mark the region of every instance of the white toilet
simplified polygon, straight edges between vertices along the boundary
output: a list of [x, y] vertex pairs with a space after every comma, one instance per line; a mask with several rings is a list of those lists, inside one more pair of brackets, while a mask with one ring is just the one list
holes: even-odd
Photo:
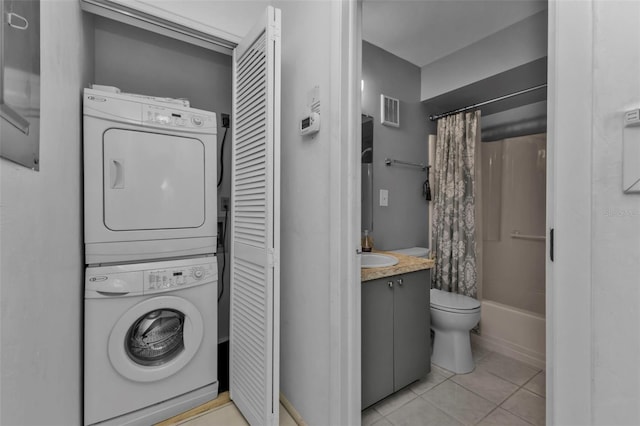
[[432, 362], [438, 366], [459, 374], [470, 373], [475, 367], [471, 351], [469, 331], [480, 321], [480, 302], [472, 297], [431, 288], [430, 295], [431, 327], [435, 333], [432, 357]]
[[[433, 345], [432, 362], [436, 365], [458, 374], [470, 373], [475, 367], [471, 351], [469, 331], [480, 321], [480, 302], [468, 296], [435, 289], [430, 289], [430, 298], [431, 327], [435, 334]], [[420, 247], [413, 247], [407, 249], [391, 250], [397, 253], [419, 257], [427, 257], [429, 249]]]

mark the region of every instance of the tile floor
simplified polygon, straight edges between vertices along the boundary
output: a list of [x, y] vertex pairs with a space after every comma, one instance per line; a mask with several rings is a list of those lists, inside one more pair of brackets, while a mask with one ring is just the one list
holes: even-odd
[[459, 375], [432, 365], [432, 371], [424, 378], [368, 408], [362, 412], [362, 426], [404, 425], [441, 426], [475, 425], [484, 426], [520, 426], [545, 425], [545, 372], [541, 369], [497, 353], [484, 350], [479, 347], [474, 347], [475, 369], [471, 374]]
[[[491, 426], [520, 426], [545, 425], [545, 374], [543, 370], [494, 352], [486, 351], [479, 347], [474, 347], [475, 371], [461, 376], [432, 365], [432, 371], [425, 377], [363, 411], [362, 426], [406, 425], [411, 426], [451, 426], [468, 425]], [[209, 426], [213, 425], [244, 426], [249, 425], [233, 403], [230, 402], [176, 424], [182, 426]], [[280, 409], [280, 426], [296, 426], [296, 422], [281, 404]]]

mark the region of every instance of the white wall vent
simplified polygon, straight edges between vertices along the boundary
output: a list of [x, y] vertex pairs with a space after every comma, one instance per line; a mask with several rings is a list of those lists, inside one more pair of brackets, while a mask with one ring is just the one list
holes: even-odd
[[389, 97], [381, 94], [381, 124], [395, 127], [399, 127], [399, 100], [394, 98]]

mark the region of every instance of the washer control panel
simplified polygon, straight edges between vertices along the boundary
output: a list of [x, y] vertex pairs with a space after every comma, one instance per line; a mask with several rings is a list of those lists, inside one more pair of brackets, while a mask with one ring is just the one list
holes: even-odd
[[214, 277], [214, 269], [212, 263], [179, 267], [175, 267], [144, 271], [144, 294], [154, 292], [172, 290], [183, 287], [201, 284], [205, 282], [215, 281], [218, 277]]

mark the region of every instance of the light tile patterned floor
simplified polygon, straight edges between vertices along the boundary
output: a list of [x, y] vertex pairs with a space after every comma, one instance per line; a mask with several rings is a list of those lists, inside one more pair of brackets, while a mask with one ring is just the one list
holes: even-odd
[[545, 426], [545, 372], [538, 368], [503, 355], [474, 347], [475, 370], [470, 374], [459, 375], [432, 365], [432, 371], [425, 377], [363, 411], [362, 416], [362, 426], [398, 425], [451, 426], [469, 425], [490, 426]]
[[[480, 348], [474, 348], [476, 367], [473, 372], [465, 375], [458, 375], [433, 365], [429, 375], [363, 411], [362, 426], [402, 426], [458, 426], [467, 425], [490, 426], [545, 426], [545, 372], [540, 369], [494, 352], [485, 351]], [[212, 425], [243, 426], [249, 425], [232, 402], [226, 404], [179, 423], [182, 426], [208, 426]], [[296, 422], [281, 404], [280, 409], [280, 426], [296, 426]]]

